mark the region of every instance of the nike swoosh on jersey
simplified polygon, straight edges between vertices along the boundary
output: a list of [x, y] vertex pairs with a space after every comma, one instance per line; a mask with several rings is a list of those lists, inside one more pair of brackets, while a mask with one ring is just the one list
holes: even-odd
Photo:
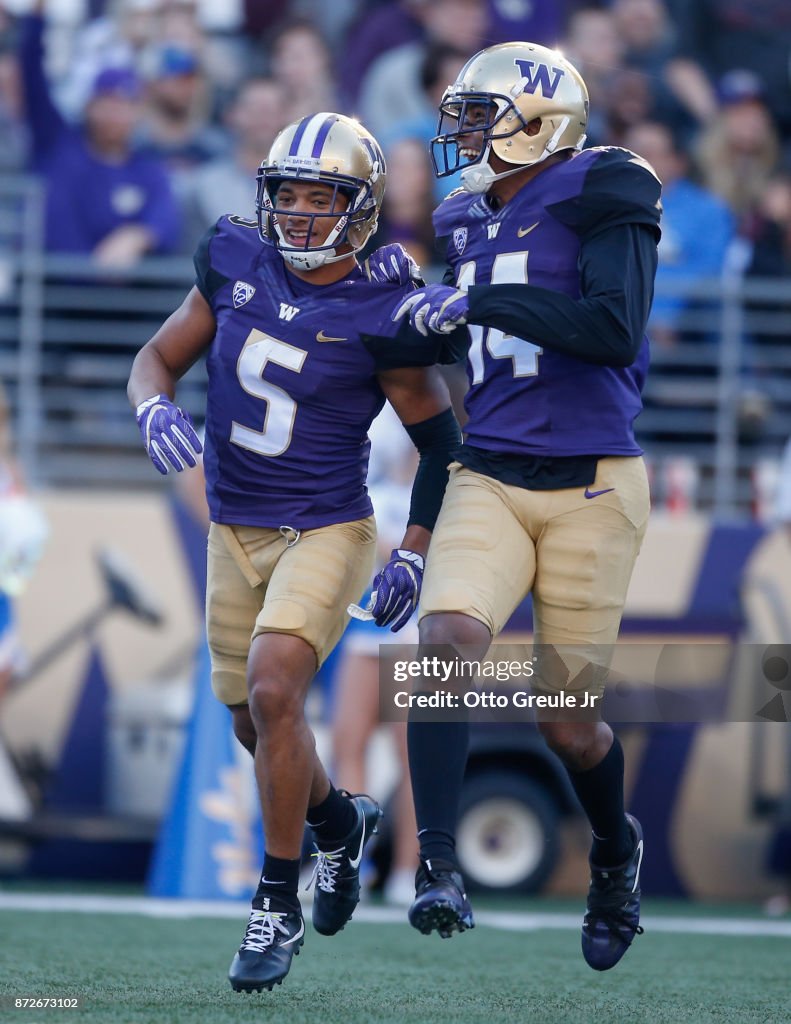
[[608, 493], [615, 490], [615, 488], [608, 488], [596, 491], [591, 491], [586, 487], [584, 494], [585, 499], [591, 499], [603, 494]]
[[521, 228], [521, 227], [517, 229], [517, 237], [521, 238], [527, 235], [539, 225], [540, 221], [535, 223], [529, 227], [525, 228]]
[[361, 862], [366, 835], [364, 815], [363, 818], [363, 825], [360, 843], [356, 858], [352, 859], [350, 856], [349, 860], [350, 866], [354, 869], [358, 868]]
[[341, 342], [349, 340], [345, 337], [334, 337], [326, 336], [322, 330], [317, 333], [316, 338], [317, 342]]

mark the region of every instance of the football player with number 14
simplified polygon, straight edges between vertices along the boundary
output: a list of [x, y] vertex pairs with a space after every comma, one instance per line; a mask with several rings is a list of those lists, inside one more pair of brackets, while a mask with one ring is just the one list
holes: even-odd
[[[551, 692], [567, 685], [571, 659], [583, 666], [570, 677], [592, 695], [601, 694], [631, 575], [649, 515], [646, 471], [633, 431], [648, 361], [645, 329], [652, 299], [661, 213], [659, 180], [645, 161], [623, 148], [584, 148], [589, 96], [580, 74], [561, 54], [529, 42], [513, 42], [487, 48], [470, 59], [443, 97], [432, 153], [439, 177], [460, 170], [463, 185], [435, 211], [435, 231], [448, 240], [446, 282], [422, 288], [395, 307], [394, 319], [408, 318], [427, 337], [469, 335], [466, 438], [451, 476], [431, 546], [419, 611], [421, 644], [463, 647], [465, 657], [480, 658], [527, 594], [532, 592], [537, 665], [534, 689]], [[623, 752], [609, 725], [601, 721], [563, 720], [552, 712], [537, 721], [541, 734], [563, 761], [593, 831], [590, 890], [582, 930], [582, 953], [590, 966], [600, 971], [614, 967], [639, 932], [639, 877], [644, 843], [640, 824], [624, 811]], [[473, 925], [455, 850], [455, 829], [468, 740], [467, 723], [412, 720], [409, 726], [409, 754], [422, 860], [410, 920], [419, 931], [451, 934]]]
[[257, 221], [225, 216], [207, 233], [195, 257], [197, 281], [181, 306], [137, 355], [128, 388], [146, 449], [159, 472], [194, 466], [202, 446], [188, 418], [173, 402], [177, 381], [201, 355], [207, 356], [208, 384], [204, 462], [211, 522], [208, 549], [207, 624], [215, 696], [230, 708], [235, 734], [253, 755], [265, 829], [265, 860], [245, 935], [228, 975], [234, 989], [248, 991], [280, 984], [303, 941], [304, 927], [297, 891], [305, 819], [316, 838], [314, 925], [319, 933], [333, 935], [349, 921], [359, 898], [359, 869], [364, 847], [382, 813], [373, 799], [339, 792], [329, 783], [303, 712], [310, 681], [349, 623], [347, 607], [360, 599], [371, 577], [375, 551], [375, 526], [365, 485], [369, 426], [387, 398], [420, 452], [407, 529], [402, 542], [373, 584], [378, 594], [371, 610], [377, 624], [400, 629], [417, 605], [425, 552], [446, 484], [449, 455], [460, 439], [446, 387], [434, 364], [447, 347], [440, 339], [426, 350], [408, 325], [396, 329], [389, 316], [390, 306], [415, 290], [416, 269], [400, 246], [377, 251], [363, 269], [354, 258], [375, 231], [385, 186], [385, 162], [376, 140], [358, 123], [342, 115], [323, 113], [301, 119], [280, 132], [258, 174]]

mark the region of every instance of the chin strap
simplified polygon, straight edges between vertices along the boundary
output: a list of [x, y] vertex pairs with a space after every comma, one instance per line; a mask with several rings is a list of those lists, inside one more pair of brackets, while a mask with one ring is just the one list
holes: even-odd
[[[544, 161], [555, 152], [558, 142], [565, 131], [570, 121], [569, 116], [564, 116], [556, 130], [547, 142], [543, 154], [535, 160], [528, 163], [521, 164], [507, 171], [495, 173], [488, 163], [491, 151], [491, 140], [487, 145], [487, 149], [479, 162], [462, 170], [460, 177], [462, 186], [466, 191], [476, 194], [486, 193], [496, 181], [503, 179]], [[582, 136], [575, 149], [580, 150], [584, 144], [586, 136]]]
[[280, 243], [278, 248], [285, 261], [293, 267], [307, 271], [317, 269], [322, 266], [345, 258], [353, 253], [338, 254], [333, 244], [347, 227], [349, 217], [341, 216], [338, 222], [332, 229], [325, 240], [324, 245], [333, 247], [314, 251], [310, 249], [299, 249], [289, 246], [274, 214], [270, 214], [272, 223]]
[[[285, 262], [297, 269], [308, 271], [357, 255], [364, 248], [366, 243], [343, 253], [338, 253], [336, 248], [324, 249], [316, 251], [297, 249], [284, 245], [285, 240], [278, 225], [274, 224], [281, 243], [278, 249]], [[333, 234], [337, 234], [339, 229], [335, 228], [330, 234], [325, 244], [334, 241]]]
[[469, 193], [480, 194], [488, 192], [494, 182], [516, 174], [531, 165], [521, 164], [507, 171], [495, 173], [488, 163], [489, 153], [488, 149], [482, 161], [464, 169], [460, 175], [462, 187]]

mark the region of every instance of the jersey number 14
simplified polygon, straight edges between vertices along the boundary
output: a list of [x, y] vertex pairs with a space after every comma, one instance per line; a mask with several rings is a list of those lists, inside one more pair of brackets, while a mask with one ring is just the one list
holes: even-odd
[[[472, 371], [472, 384], [481, 384], [485, 375], [484, 347], [494, 359], [511, 359], [513, 377], [518, 378], [537, 375], [539, 368], [539, 356], [542, 350], [539, 346], [504, 332], [498, 329], [468, 324], [471, 342], [468, 354]], [[501, 253], [494, 259], [490, 284], [527, 284], [528, 252]], [[476, 261], [470, 261], [461, 266], [457, 280], [457, 287], [465, 291], [475, 283]]]

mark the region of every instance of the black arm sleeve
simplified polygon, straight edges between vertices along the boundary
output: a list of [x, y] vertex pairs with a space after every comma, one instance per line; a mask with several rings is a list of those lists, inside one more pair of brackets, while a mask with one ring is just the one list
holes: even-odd
[[448, 467], [461, 443], [461, 431], [452, 410], [448, 408], [435, 416], [416, 424], [405, 426], [406, 430], [419, 452], [420, 458], [412, 489], [408, 526], [417, 525], [433, 531], [442, 502], [449, 475]]
[[653, 285], [657, 264], [657, 236], [653, 227], [642, 224], [619, 224], [582, 239], [579, 260], [581, 298], [577, 300], [559, 292], [527, 284], [478, 285], [470, 287], [468, 323], [496, 328], [517, 337], [523, 337], [550, 349], [599, 365], [623, 367], [633, 364], [641, 345], [653, 297]]
[[400, 368], [417, 367], [428, 367], [438, 364], [444, 365], [456, 363], [465, 357], [469, 344], [469, 334], [466, 327], [460, 327], [445, 336], [432, 333], [427, 337], [420, 334], [410, 326], [409, 317], [403, 317], [395, 334], [391, 337], [361, 333], [361, 341], [374, 360], [376, 372]]

